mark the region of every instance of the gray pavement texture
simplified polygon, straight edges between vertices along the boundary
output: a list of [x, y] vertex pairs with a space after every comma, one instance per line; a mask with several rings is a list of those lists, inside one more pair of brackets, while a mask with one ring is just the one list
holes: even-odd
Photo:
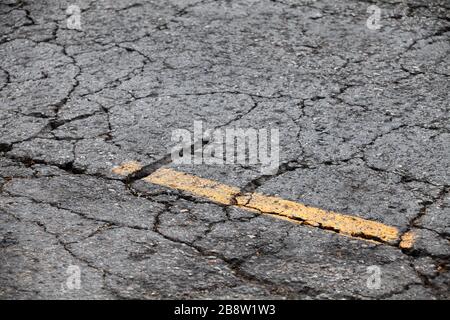
[[[0, 13], [0, 299], [168, 299], [177, 298], [268, 299], [450, 299], [450, 4], [448, 0], [375, 1], [289, 0], [127, 0], [121, 1], [103, 0], [37, 1], [1, 0]], [[227, 184], [395, 226], [402, 232], [414, 231], [418, 238], [411, 249], [364, 241], [219, 204], [135, 179], [126, 179], [110, 172], [113, 167], [132, 159], [156, 169], [164, 165]], [[241, 165], [213, 165], [177, 166], [168, 160], [172, 129], [192, 129], [194, 120], [202, 120], [210, 128], [280, 128], [280, 168], [275, 175], [262, 175], [257, 167]], [[80, 7], [81, 30], [68, 28], [66, 9], [72, 4]], [[381, 8], [381, 29], [373, 30], [366, 26], [370, 4]], [[380, 286], [370, 286], [370, 266], [380, 267]], [[80, 286], [69, 286], [71, 265], [80, 270]]]

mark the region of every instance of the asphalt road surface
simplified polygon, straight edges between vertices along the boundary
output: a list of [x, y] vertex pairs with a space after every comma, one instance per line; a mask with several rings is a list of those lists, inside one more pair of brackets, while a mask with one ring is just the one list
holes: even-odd
[[[450, 299], [450, 84], [450, 2], [446, 0], [377, 1], [287, 0], [126, 0], [31, 1], [1, 0], [0, 9], [0, 299], [126, 299], [222, 298], [231, 299]], [[192, 130], [196, 120], [211, 128], [279, 129], [279, 168], [272, 174], [262, 173], [258, 164], [176, 164], [171, 156], [173, 130]], [[206, 149], [212, 142], [205, 138], [199, 146]]]

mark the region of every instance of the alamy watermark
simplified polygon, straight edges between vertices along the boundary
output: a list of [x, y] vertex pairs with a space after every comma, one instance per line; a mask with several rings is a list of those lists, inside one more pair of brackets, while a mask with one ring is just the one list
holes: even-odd
[[61, 289], [64, 291], [80, 290], [81, 288], [81, 270], [79, 266], [77, 265], [71, 265], [66, 269], [66, 273], [67, 277], [65, 283], [61, 284]]
[[382, 26], [380, 22], [381, 18], [381, 10], [378, 6], [374, 5], [370, 5], [367, 9], [367, 13], [371, 15], [367, 18], [366, 22], [366, 26], [371, 30], [379, 30]]
[[69, 5], [66, 10], [66, 14], [68, 15], [67, 22], [67, 28], [69, 29], [82, 31], [81, 22], [81, 10], [79, 6], [75, 5]]
[[[232, 128], [209, 130], [204, 130], [203, 121], [194, 121], [193, 130], [181, 129], [177, 129], [172, 131], [171, 141], [178, 143], [172, 148], [171, 155], [173, 163], [178, 164], [190, 165], [194, 164], [223, 165], [235, 164], [260, 166], [261, 173], [269, 175], [274, 174], [278, 171], [279, 165], [279, 130], [275, 128], [268, 129], [242, 128]], [[209, 142], [205, 145], [203, 145], [205, 141]]]
[[373, 265], [368, 267], [366, 271], [369, 276], [367, 279], [366, 284], [367, 288], [373, 290], [377, 290], [381, 288], [381, 269], [379, 266]]

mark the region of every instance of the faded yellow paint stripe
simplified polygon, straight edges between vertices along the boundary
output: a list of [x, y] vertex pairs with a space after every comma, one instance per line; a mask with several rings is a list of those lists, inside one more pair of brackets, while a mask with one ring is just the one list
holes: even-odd
[[413, 231], [409, 231], [407, 232], [401, 236], [401, 241], [399, 245], [400, 248], [405, 249], [411, 249], [413, 246], [415, 239], [415, 234]]
[[228, 186], [215, 181], [201, 178], [196, 176], [166, 168], [160, 168], [152, 174], [143, 179], [148, 182], [189, 192], [195, 195], [206, 198], [218, 203], [228, 205], [232, 203], [234, 197], [239, 194], [240, 190], [239, 188]]
[[[167, 168], [161, 168], [142, 180], [170, 188], [188, 192], [193, 195], [205, 198], [220, 204], [229, 205], [233, 205], [244, 209], [271, 215], [278, 218], [336, 232], [344, 235], [362, 239], [388, 243], [392, 244], [400, 242], [399, 230], [395, 227], [383, 224], [379, 222], [365, 219], [309, 206], [296, 202], [277, 197], [264, 195], [259, 193], [245, 194], [241, 194], [241, 190], [236, 187], [230, 186], [211, 180], [202, 178], [186, 173]], [[128, 170], [121, 169], [114, 171], [117, 173]], [[133, 165], [124, 167], [126, 168], [133, 167]]]
[[338, 232], [343, 234], [361, 238], [367, 238], [392, 243], [399, 239], [399, 232], [397, 228], [383, 224], [379, 222], [368, 220], [353, 216], [338, 213], [304, 205], [304, 204], [283, 199], [278, 197], [268, 196], [254, 192], [253, 194], [239, 197], [237, 202], [243, 206], [255, 209], [263, 213], [268, 213], [277, 214], [295, 220], [301, 220], [305, 224]]
[[137, 171], [141, 169], [142, 167], [143, 166], [139, 163], [135, 161], [131, 161], [129, 162], [123, 163], [123, 164], [113, 169], [112, 172], [119, 175], [128, 175]]

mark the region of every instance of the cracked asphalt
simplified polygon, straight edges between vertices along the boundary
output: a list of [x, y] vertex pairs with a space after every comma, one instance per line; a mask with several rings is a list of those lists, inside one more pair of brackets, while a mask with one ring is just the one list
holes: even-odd
[[[103, 0], [39, 1], [1, 0], [0, 11], [0, 299], [450, 299], [450, 3], [446, 0], [377, 1], [271, 0]], [[160, 168], [170, 168], [252, 192], [257, 192], [397, 227], [402, 236], [414, 234], [412, 246], [358, 239], [330, 230], [301, 225], [148, 182], [140, 179]], [[264, 176], [256, 165], [175, 165], [170, 158], [172, 130], [192, 129], [195, 120], [201, 120], [210, 128], [280, 128], [280, 166], [277, 173]], [[66, 9], [71, 5], [80, 6], [81, 30], [68, 28]], [[145, 167], [129, 177], [115, 174], [113, 168], [135, 160]], [[367, 28], [368, 6], [376, 4], [381, 10], [380, 30]], [[80, 288], [67, 287], [68, 267], [78, 266], [81, 278]], [[371, 265], [380, 269], [380, 285], [375, 288], [369, 285]]]

